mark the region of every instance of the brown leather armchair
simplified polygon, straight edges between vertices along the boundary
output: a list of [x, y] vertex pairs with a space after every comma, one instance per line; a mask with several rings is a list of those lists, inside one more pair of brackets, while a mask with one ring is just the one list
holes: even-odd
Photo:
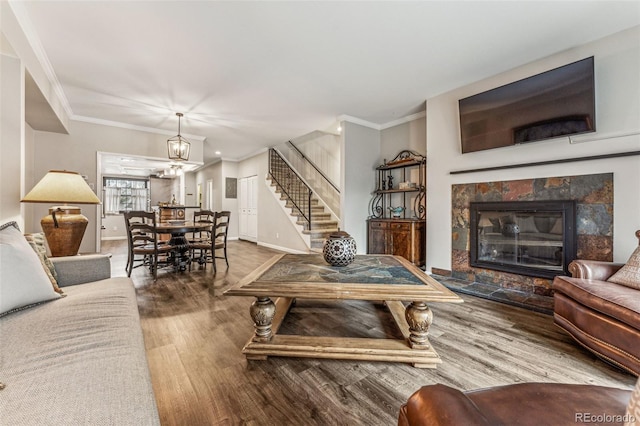
[[486, 425], [563, 425], [593, 422], [593, 416], [608, 416], [606, 424], [623, 425], [626, 409], [633, 391], [600, 386], [550, 383], [521, 383], [465, 392], [440, 384], [423, 387], [413, 394], [400, 409], [398, 420], [398, 426], [437, 425], [465, 426]]
[[[568, 266], [573, 277], [558, 276], [553, 280], [554, 298], [554, 322], [569, 333], [577, 342], [603, 359], [637, 376], [640, 375], [640, 290], [606, 281], [612, 275], [624, 264], [586, 260], [576, 260]], [[640, 230], [635, 234], [640, 240]]]

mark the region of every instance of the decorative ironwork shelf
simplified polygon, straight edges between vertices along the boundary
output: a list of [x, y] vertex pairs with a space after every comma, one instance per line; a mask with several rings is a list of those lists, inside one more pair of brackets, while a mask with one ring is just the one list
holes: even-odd
[[[392, 162], [387, 163], [383, 165], [377, 167], [376, 170], [388, 170], [406, 167], [417, 166], [422, 164], [423, 160], [410, 159], [406, 160], [402, 160], [398, 161], [392, 160]], [[421, 157], [426, 158], [418, 154], [412, 153], [412, 155], [417, 155]], [[410, 151], [402, 151], [405, 152], [412, 152]]]
[[406, 189], [402, 189], [382, 190], [378, 190], [374, 191], [374, 194], [382, 194], [399, 193], [420, 192], [425, 190], [424, 187], [419, 187], [421, 188], [415, 187], [417, 188]]
[[[370, 218], [383, 219], [426, 219], [426, 157], [413, 151], [403, 150], [392, 160], [376, 167], [377, 175], [377, 182], [370, 205]], [[400, 182], [409, 182], [416, 186], [399, 188]], [[393, 210], [401, 210], [400, 214], [396, 211]], [[408, 206], [412, 211], [407, 211]]]

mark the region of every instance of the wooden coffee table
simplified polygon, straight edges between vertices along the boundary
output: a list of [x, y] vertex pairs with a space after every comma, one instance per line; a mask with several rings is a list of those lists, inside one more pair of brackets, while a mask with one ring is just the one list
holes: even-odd
[[[387, 255], [358, 255], [353, 263], [345, 267], [333, 267], [326, 263], [321, 254], [286, 254], [275, 256], [224, 293], [228, 295], [256, 297], [250, 308], [250, 315], [255, 325], [255, 333], [242, 350], [247, 359], [265, 360], [269, 356], [303, 357], [400, 362], [408, 363], [420, 368], [434, 368], [442, 361], [429, 342], [427, 335], [434, 316], [425, 302], [440, 302], [461, 303], [462, 299], [402, 257]], [[380, 339], [370, 338], [329, 337], [276, 334], [292, 303], [296, 298], [305, 299], [359, 300], [384, 301], [391, 313], [404, 338], [400, 339], [386, 338]], [[407, 307], [401, 301], [410, 301]]]

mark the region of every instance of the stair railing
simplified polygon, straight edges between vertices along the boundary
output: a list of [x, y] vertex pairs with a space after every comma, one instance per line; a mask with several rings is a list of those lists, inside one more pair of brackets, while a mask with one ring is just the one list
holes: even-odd
[[311, 231], [311, 220], [312, 214], [311, 201], [313, 193], [311, 189], [280, 154], [277, 150], [271, 148], [269, 151], [269, 175], [276, 184], [279, 189], [283, 192], [292, 204], [294, 209], [302, 216], [307, 223], [307, 229]]
[[323, 180], [327, 183], [339, 194], [340, 192], [339, 188], [329, 179], [323, 171], [319, 169], [317, 165], [306, 156], [305, 155], [292, 141], [288, 141], [288, 143], [302, 159], [314, 169], [315, 169], [318, 174], [323, 178]]
[[312, 189], [316, 196], [322, 200], [328, 210], [338, 219], [340, 215], [340, 191], [338, 187], [314, 161], [306, 155], [292, 141], [288, 141], [283, 147], [282, 155], [285, 158]]

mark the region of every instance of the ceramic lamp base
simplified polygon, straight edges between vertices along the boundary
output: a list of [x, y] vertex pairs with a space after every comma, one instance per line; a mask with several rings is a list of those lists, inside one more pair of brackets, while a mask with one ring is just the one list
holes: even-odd
[[[82, 239], [88, 223], [88, 219], [82, 214], [80, 208], [67, 206], [51, 207], [48, 215], [41, 220], [41, 225], [46, 237], [49, 248], [53, 257], [70, 256], [77, 255], [79, 250]], [[55, 211], [55, 221], [53, 215]], [[57, 221], [57, 228], [55, 223]]]

